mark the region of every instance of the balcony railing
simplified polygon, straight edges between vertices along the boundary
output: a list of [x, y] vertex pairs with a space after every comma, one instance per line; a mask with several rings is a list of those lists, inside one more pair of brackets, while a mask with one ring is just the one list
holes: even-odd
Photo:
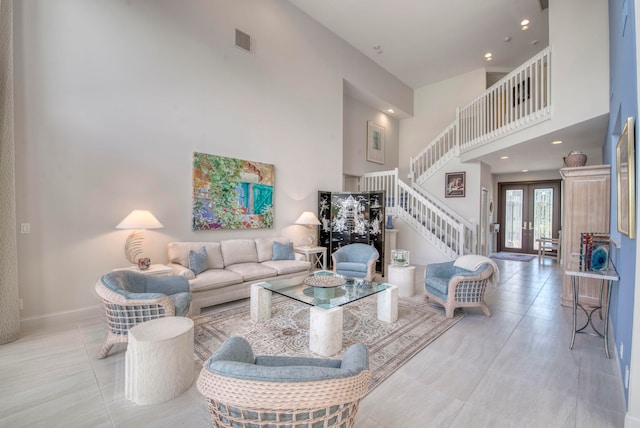
[[551, 118], [552, 113], [551, 94], [551, 48], [548, 47], [482, 93], [468, 105], [457, 109], [456, 120], [434, 139], [418, 154], [410, 159], [411, 176], [416, 183], [421, 184], [450, 160], [460, 154], [532, 125]]

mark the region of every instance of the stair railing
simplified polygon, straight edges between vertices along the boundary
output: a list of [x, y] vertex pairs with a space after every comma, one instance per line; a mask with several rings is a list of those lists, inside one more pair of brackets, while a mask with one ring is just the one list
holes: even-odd
[[[384, 190], [386, 194], [386, 214], [392, 214], [403, 220], [411, 227], [448, 257], [453, 258], [466, 252], [475, 252], [471, 249], [465, 250], [465, 234], [473, 229], [466, 226], [455, 213], [451, 214], [444, 205], [438, 203], [432, 198], [430, 199], [398, 179], [398, 168], [394, 170], [365, 174], [360, 178], [359, 187], [361, 191], [377, 191]], [[469, 242], [474, 242], [476, 237], [471, 237]]]
[[455, 121], [435, 138], [418, 154], [410, 159], [410, 177], [415, 183], [422, 184], [450, 160], [460, 154], [535, 124], [552, 117], [551, 88], [551, 47], [547, 47], [536, 55], [486, 90], [466, 106], [457, 109]]

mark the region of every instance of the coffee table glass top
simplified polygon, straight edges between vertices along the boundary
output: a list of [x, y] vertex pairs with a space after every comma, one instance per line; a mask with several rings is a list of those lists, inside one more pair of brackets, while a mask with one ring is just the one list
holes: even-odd
[[[304, 284], [304, 280], [310, 275], [305, 275], [279, 280], [275, 280], [268, 282], [259, 283], [260, 286], [275, 293], [288, 297], [306, 304], [326, 309], [342, 306], [363, 298], [383, 291], [391, 286], [388, 284], [364, 281], [359, 279], [345, 278], [346, 282], [342, 285], [334, 287], [315, 287]], [[333, 273], [326, 271], [318, 271], [314, 275], [333, 275]]]

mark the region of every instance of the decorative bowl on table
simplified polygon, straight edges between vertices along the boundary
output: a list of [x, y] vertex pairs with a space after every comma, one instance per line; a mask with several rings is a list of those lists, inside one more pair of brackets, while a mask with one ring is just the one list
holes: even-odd
[[326, 275], [314, 275], [307, 278], [303, 281], [303, 284], [315, 287], [321, 287], [325, 288], [338, 287], [346, 283], [346, 279], [342, 276]]

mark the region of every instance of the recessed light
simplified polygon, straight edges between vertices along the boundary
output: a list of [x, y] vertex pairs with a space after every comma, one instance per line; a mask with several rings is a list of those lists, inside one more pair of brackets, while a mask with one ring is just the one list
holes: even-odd
[[540, 42], [537, 40], [533, 40], [532, 42], [531, 40], [531, 45], [534, 46], [538, 44]]
[[387, 108], [387, 112], [391, 114], [394, 114], [395, 112], [393, 109], [389, 108], [388, 110]]
[[526, 169], [523, 169], [522, 172], [527, 172], [530, 170]]
[[509, 159], [509, 156], [501, 156], [500, 159], [502, 160]]
[[484, 58], [488, 58], [492, 57], [492, 53], [491, 52], [487, 52], [484, 56], [486, 57]]
[[489, 61], [493, 60], [492, 59], [492, 57], [488, 57], [484, 60]]
[[521, 26], [527, 26], [530, 22], [530, 20], [528, 19], [523, 19], [520, 23]]
[[524, 31], [528, 30], [530, 28], [526, 25], [525, 25], [521, 27], [521, 30]]
[[554, 141], [550, 144], [554, 145], [558, 145], [563, 143], [563, 141], [559, 140], [555, 140], [557, 141]]
[[507, 36], [504, 38], [504, 42], [509, 42], [511, 41], [511, 37], [509, 36]]

